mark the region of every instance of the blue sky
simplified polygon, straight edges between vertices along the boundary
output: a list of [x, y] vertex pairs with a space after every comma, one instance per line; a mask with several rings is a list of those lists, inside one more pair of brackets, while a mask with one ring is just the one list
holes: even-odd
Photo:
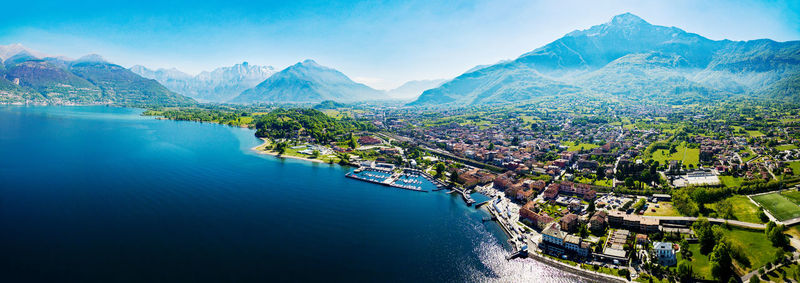
[[3, 15], [0, 19], [0, 44], [19, 43], [42, 52], [76, 58], [89, 53], [98, 53], [114, 63], [129, 67], [137, 63], [151, 68], [172, 67], [191, 73], [247, 61], [253, 64], [271, 65], [280, 69], [309, 57], [324, 65], [336, 68], [356, 80], [377, 88], [392, 88], [408, 80], [451, 78], [474, 66], [516, 57], [554, 40], [575, 29], [584, 29], [607, 21], [617, 14], [631, 12], [654, 24], [678, 27], [713, 39], [744, 40], [766, 38], [783, 41], [800, 39], [800, 1], [535, 1], [415, 1], [175, 1], [57, 1], [17, 0], [2, 4]]

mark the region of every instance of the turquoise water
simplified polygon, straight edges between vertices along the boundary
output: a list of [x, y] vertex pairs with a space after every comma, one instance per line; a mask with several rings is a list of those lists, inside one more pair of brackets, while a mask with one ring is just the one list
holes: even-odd
[[530, 260], [506, 261], [505, 235], [495, 223], [481, 221], [485, 214], [465, 205], [460, 197], [438, 192], [423, 193], [382, 186], [343, 177], [350, 168], [260, 155], [248, 150], [259, 143], [251, 130], [201, 123], [158, 120], [140, 116], [141, 110], [107, 107], [0, 107], [0, 275], [6, 281], [405, 281], [419, 282], [540, 280], [570, 282], [578, 279]]

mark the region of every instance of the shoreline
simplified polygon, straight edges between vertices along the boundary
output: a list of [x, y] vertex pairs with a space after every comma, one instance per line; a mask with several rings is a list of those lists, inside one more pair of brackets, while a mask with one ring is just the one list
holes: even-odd
[[[250, 150], [255, 152], [259, 154], [267, 155], [282, 159], [293, 159], [306, 161], [319, 163], [326, 164], [330, 164], [326, 162], [318, 159], [314, 159], [295, 156], [286, 155], [282, 155], [276, 152], [272, 151], [266, 151], [264, 150], [269, 143], [265, 138], [259, 138], [264, 142], [257, 146], [250, 148]], [[330, 163], [333, 164], [339, 165], [338, 163]]]
[[[546, 257], [535, 253], [538, 251], [529, 251], [529, 255], [524, 257], [559, 270], [582, 278], [604, 282], [629, 282], [624, 278], [585, 269], [579, 266], [572, 266]], [[311, 162], [322, 163], [327, 163], [321, 160], [295, 156], [281, 155], [273, 151], [265, 151], [264, 149], [270, 144], [268, 140], [264, 138], [260, 138], [264, 143], [249, 149], [259, 154], [267, 155], [282, 159], [293, 159]], [[513, 237], [504, 225], [493, 219], [494, 224], [503, 231], [502, 236], [507, 243]], [[495, 215], [494, 211], [486, 206], [474, 209], [478, 212], [485, 213], [490, 216], [497, 217], [501, 216]], [[512, 244], [511, 251], [515, 250]]]

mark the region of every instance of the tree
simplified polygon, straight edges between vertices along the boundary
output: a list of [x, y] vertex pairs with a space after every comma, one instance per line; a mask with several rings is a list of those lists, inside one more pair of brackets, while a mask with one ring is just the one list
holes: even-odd
[[757, 276], [753, 275], [749, 280], [749, 283], [759, 283], [760, 281]]
[[714, 248], [709, 260], [711, 264], [711, 268], [712, 276], [717, 279], [721, 282], [725, 282], [728, 278], [732, 272], [731, 271], [732, 261], [729, 250], [727, 244], [723, 241], [719, 241]]
[[719, 216], [725, 219], [733, 219], [733, 209], [732, 205], [728, 199], [724, 199], [726, 200], [719, 201], [716, 206], [717, 210]]
[[595, 203], [593, 200], [590, 200], [587, 208], [587, 212], [591, 213], [595, 211], [596, 210]]
[[276, 144], [275, 145], [275, 150], [280, 154], [284, 154], [288, 145], [286, 142], [280, 142]]
[[441, 177], [446, 168], [445, 164], [441, 162], [440, 162], [436, 164], [434, 168], [436, 173], [435, 177], [437, 178]]
[[765, 234], [770, 241], [771, 241], [774, 246], [778, 246], [780, 247], [785, 246], [788, 242], [785, 235], [783, 233], [784, 227], [781, 225], [776, 225], [774, 222], [770, 221], [766, 225]]
[[458, 183], [459, 175], [457, 171], [458, 170], [452, 170], [450, 174], [450, 178], [449, 178], [451, 183], [454, 184]]
[[348, 142], [348, 146], [349, 146], [354, 149], [358, 148], [359, 145], [357, 140], [356, 137], [351, 134], [350, 139]]
[[764, 211], [763, 208], [761, 208], [758, 215], [759, 219], [763, 222], [765, 222], [769, 221], [769, 218]]
[[692, 227], [696, 235], [697, 235], [700, 246], [701, 253], [707, 254], [709, 252], [714, 248], [715, 240], [711, 225], [707, 218], [703, 217], [699, 217], [693, 224]]
[[681, 260], [678, 265], [677, 274], [680, 281], [681, 282], [691, 282], [693, 275], [693, 270], [691, 264], [688, 260]]
[[605, 168], [601, 166], [597, 168], [596, 173], [596, 177], [598, 180], [603, 179], [605, 179]]
[[312, 154], [312, 158], [316, 158], [315, 159], [319, 157], [320, 156], [320, 152], [317, 150], [313, 150]]
[[589, 231], [588, 227], [585, 223], [581, 223], [579, 229], [579, 233], [580, 237], [585, 238], [589, 236]]
[[683, 259], [689, 260], [691, 256], [691, 253], [689, 249], [689, 245], [687, 240], [683, 238], [679, 241], [680, 253]]

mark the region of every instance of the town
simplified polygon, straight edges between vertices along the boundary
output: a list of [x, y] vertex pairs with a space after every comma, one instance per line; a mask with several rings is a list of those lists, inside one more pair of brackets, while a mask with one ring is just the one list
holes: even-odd
[[[265, 143], [257, 150], [279, 156], [358, 166], [347, 177], [417, 191], [449, 190], [459, 192], [469, 204], [485, 210], [507, 232], [512, 250], [510, 257], [530, 257], [603, 281], [663, 282], [701, 280], [771, 281], [780, 278], [800, 278], [798, 260], [800, 208], [800, 157], [798, 124], [800, 120], [798, 110], [779, 104], [728, 103], [676, 107], [662, 105], [644, 106], [563, 97], [498, 108], [488, 106], [417, 111], [400, 106], [343, 105], [294, 111], [266, 106], [256, 114], [223, 112], [213, 122], [255, 127]], [[427, 190], [420, 186], [419, 175], [433, 182], [437, 189]], [[166, 116], [175, 109], [151, 114]], [[488, 197], [475, 202], [471, 196]]]

